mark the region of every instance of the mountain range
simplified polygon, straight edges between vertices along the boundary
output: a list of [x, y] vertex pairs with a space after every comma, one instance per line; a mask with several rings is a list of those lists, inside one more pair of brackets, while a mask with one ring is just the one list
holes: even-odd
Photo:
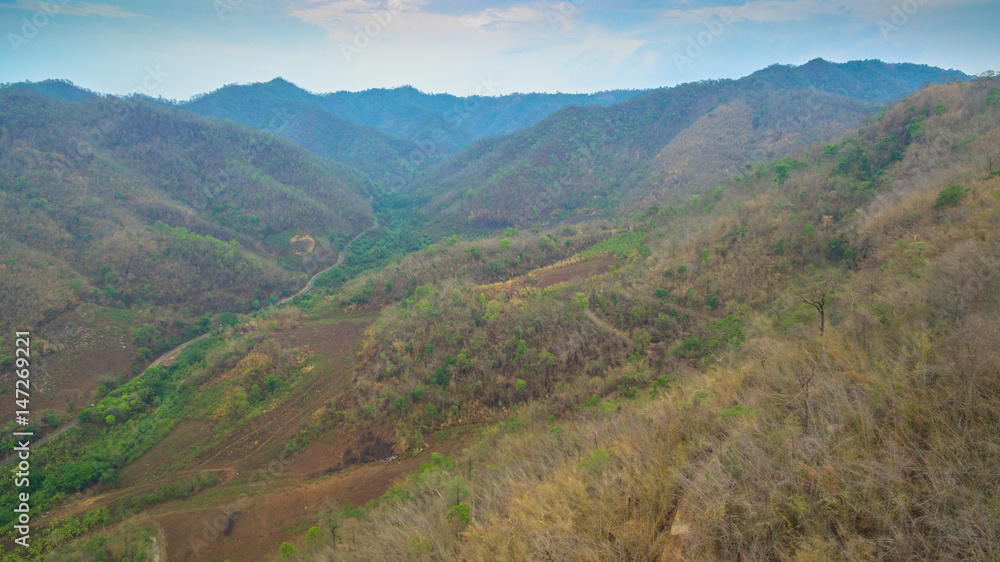
[[457, 559], [688, 560], [989, 559], [1000, 550], [996, 491], [1000, 382], [1000, 83], [993, 72], [976, 78], [924, 65], [816, 60], [800, 66], [771, 66], [744, 78], [585, 96], [550, 94], [457, 98], [401, 89], [314, 95], [284, 81], [228, 87], [186, 102], [100, 95], [57, 80], [0, 87], [0, 326], [0, 396], [21, 397], [12, 332], [31, 332], [31, 412], [27, 427], [8, 420], [0, 442], [2, 462], [14, 461], [19, 430], [31, 433], [32, 547], [15, 550], [15, 470], [0, 470], [0, 559]]

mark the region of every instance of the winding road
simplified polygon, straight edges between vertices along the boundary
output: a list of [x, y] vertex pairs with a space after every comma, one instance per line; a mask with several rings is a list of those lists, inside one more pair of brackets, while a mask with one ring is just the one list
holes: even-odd
[[283, 304], [300, 296], [306, 293], [312, 289], [317, 278], [331, 270], [342, 265], [346, 251], [351, 244], [367, 232], [379, 226], [377, 215], [373, 214], [374, 218], [373, 225], [365, 229], [352, 239], [348, 243], [338, 254], [338, 258], [335, 264], [315, 274], [301, 290], [295, 294], [280, 301], [278, 305]]
[[[312, 289], [318, 277], [331, 270], [342, 265], [345, 257], [345, 253], [351, 244], [367, 232], [379, 226], [378, 219], [373, 210], [374, 221], [371, 226], [362, 231], [347, 243], [339, 253], [335, 264], [315, 274], [302, 289], [295, 294], [280, 301], [276, 306], [282, 305], [306, 293]], [[148, 366], [139, 376], [146, 373], [149, 368], [160, 366], [180, 354], [181, 351], [190, 345], [208, 337], [212, 333], [206, 333], [185, 342], [161, 355]], [[75, 418], [61, 426], [55, 431], [32, 443], [30, 448], [35, 449], [50, 440], [64, 433], [79, 424], [79, 419]], [[0, 466], [4, 466], [17, 458], [16, 452], [0, 461]], [[373, 198], [371, 196], [368, 203], [371, 203]]]

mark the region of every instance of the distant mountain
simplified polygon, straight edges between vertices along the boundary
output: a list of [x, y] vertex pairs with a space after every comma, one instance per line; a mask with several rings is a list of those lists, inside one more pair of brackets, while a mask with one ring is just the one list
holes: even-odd
[[566, 105], [609, 105], [636, 96], [640, 91], [617, 91], [592, 94], [525, 94], [461, 97], [445, 94], [425, 94], [411, 87], [322, 94], [313, 94], [281, 78], [269, 82], [228, 86], [174, 105], [201, 115], [227, 119], [282, 136], [318, 154], [359, 169], [377, 184], [396, 188], [407, 181], [415, 171], [484, 137], [510, 133], [533, 124]]
[[56, 79], [49, 79], [38, 82], [32, 82], [28, 81], [10, 84], [6, 84], [0, 85], [0, 88], [5, 88], [18, 87], [34, 91], [45, 96], [66, 101], [75, 101], [90, 100], [101, 96], [100, 94], [75, 85], [70, 80]]
[[791, 152], [795, 147], [832, 136], [856, 125], [882, 102], [916, 90], [928, 82], [970, 79], [962, 73], [921, 65], [861, 61], [839, 64], [817, 59], [799, 67], [774, 65], [741, 79], [704, 81], [651, 91], [610, 107], [567, 107], [533, 126], [510, 135], [484, 140], [421, 174], [413, 183], [412, 192], [432, 199], [429, 208], [441, 209], [452, 224], [491, 227], [525, 223], [565, 213], [634, 209], [663, 201], [666, 196], [699, 188], [709, 188], [749, 162]]
[[903, 97], [930, 83], [944, 83], [954, 80], [967, 81], [974, 77], [953, 69], [947, 70], [927, 65], [907, 63], [887, 63], [877, 60], [864, 60], [835, 63], [818, 58], [797, 67], [789, 65], [772, 65], [749, 76], [749, 81], [759, 80], [768, 84], [785, 88], [810, 87], [829, 93], [881, 104]]
[[407, 160], [418, 147], [410, 141], [395, 138], [372, 127], [343, 119], [326, 110], [318, 102], [318, 97], [281, 79], [275, 79], [270, 82], [239, 86], [227, 86], [175, 106], [201, 115], [225, 119], [270, 132], [290, 140], [317, 154], [362, 170], [376, 184], [396, 183], [411, 173]]
[[391, 89], [372, 89], [360, 92], [338, 92], [322, 95], [319, 104], [329, 111], [343, 118], [373, 126], [391, 135], [421, 143], [443, 153], [452, 153], [483, 137], [508, 134], [534, 124], [567, 105], [593, 106], [609, 106], [641, 94], [643, 90], [621, 90], [600, 92], [591, 94], [571, 94], [523, 93], [499, 96], [481, 96], [459, 97], [448, 94], [427, 94], [408, 86]]
[[347, 240], [371, 224], [370, 185], [357, 171], [317, 157], [286, 140], [239, 125], [201, 118], [190, 113], [157, 106], [140, 99], [104, 97], [71, 103], [38, 94], [31, 88], [12, 86], [0, 91], [0, 244], [8, 261], [0, 269], [0, 286], [18, 302], [4, 304], [0, 325], [37, 323], [47, 309], [54, 313], [84, 300], [127, 307], [140, 302], [152, 305], [202, 305], [210, 310], [250, 308], [250, 302], [296, 285], [292, 271], [314, 269], [336, 257], [332, 251], [321, 252]]

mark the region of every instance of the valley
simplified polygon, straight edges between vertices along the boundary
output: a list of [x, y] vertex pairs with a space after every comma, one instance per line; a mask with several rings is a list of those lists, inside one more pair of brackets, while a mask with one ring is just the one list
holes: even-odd
[[[993, 559], [999, 550], [997, 401], [1000, 396], [1000, 81], [921, 66], [815, 60], [799, 67], [772, 66], [739, 80], [707, 81], [642, 92], [485, 98], [467, 130], [453, 129], [449, 147], [397, 183], [390, 168], [460, 101], [405, 89], [317, 95], [282, 81], [221, 89], [189, 103], [191, 111], [141, 98], [94, 97], [56, 84], [13, 85], [0, 90], [0, 220], [27, 228], [3, 231], [4, 325], [31, 327], [38, 352], [33, 427], [59, 436], [33, 451], [34, 544], [27, 553], [4, 547], [0, 560], [355, 560], [406, 559], [728, 560]], [[273, 106], [297, 112], [293, 128], [256, 121]], [[342, 134], [364, 145], [336, 155], [320, 145]], [[11, 496], [3, 495], [0, 516], [6, 546], [12, 537]], [[380, 96], [409, 102], [378, 111]], [[0, 390], [9, 397], [13, 379], [5, 371]], [[5, 457], [15, 444], [5, 434], [0, 447]]]

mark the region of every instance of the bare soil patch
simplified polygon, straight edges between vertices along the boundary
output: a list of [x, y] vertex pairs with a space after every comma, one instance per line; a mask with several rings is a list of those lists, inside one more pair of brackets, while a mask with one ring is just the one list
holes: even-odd
[[560, 283], [571, 282], [580, 282], [591, 276], [607, 272], [612, 264], [616, 263], [616, 258], [612, 255], [603, 255], [584, 261], [578, 262], [543, 270], [539, 272], [535, 280], [535, 287], [543, 288]]
[[[302, 459], [308, 451], [296, 456], [289, 468], [293, 478], [282, 480], [280, 486], [270, 491], [255, 492], [251, 489], [235, 500], [225, 501], [202, 510], [177, 509], [177, 504], [166, 504], [152, 511], [151, 515], [164, 529], [170, 549], [167, 558], [171, 560], [209, 560], [213, 558], [237, 560], [263, 560], [277, 558], [278, 548], [283, 541], [295, 542], [301, 539], [307, 528], [315, 524], [316, 513], [325, 502], [334, 501], [341, 505], [360, 506], [383, 495], [396, 481], [430, 460], [431, 448], [417, 456], [363, 463], [317, 478], [309, 478], [300, 471]], [[452, 455], [469, 442], [471, 433], [453, 437], [432, 450]], [[380, 441], [368, 433], [349, 440], [351, 448], [364, 448]], [[261, 486], [267, 486], [270, 482], [262, 481]]]
[[184, 452], [189, 450], [210, 434], [214, 424], [204, 420], [186, 420], [175, 425], [167, 436], [159, 443], [144, 454], [136, 461], [128, 466], [121, 474], [119, 482], [119, 487], [133, 486], [141, 482], [158, 476], [175, 465]]

